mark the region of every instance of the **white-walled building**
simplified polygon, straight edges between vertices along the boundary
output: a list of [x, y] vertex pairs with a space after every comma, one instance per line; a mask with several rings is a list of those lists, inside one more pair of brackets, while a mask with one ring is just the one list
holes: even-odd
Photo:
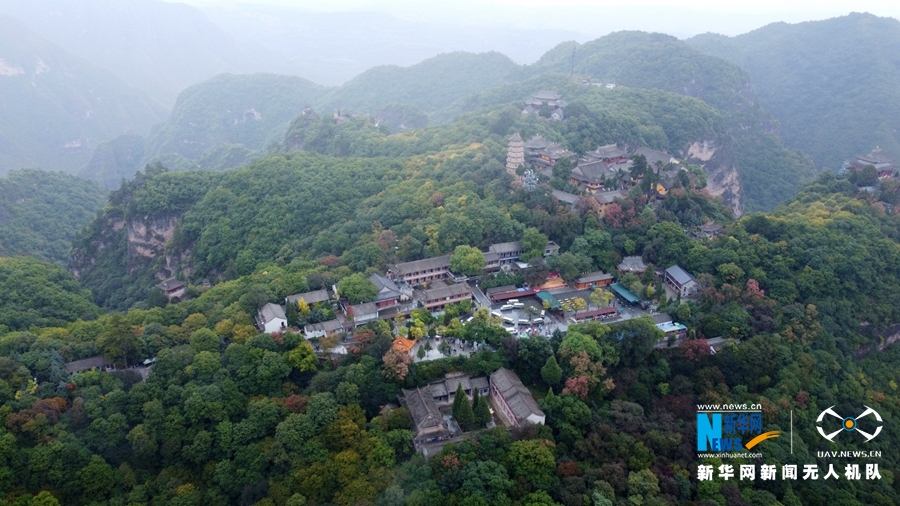
[[257, 322], [258, 326], [261, 331], [269, 334], [283, 331], [287, 329], [287, 319], [283, 308], [278, 304], [268, 303], [259, 309], [257, 317]]

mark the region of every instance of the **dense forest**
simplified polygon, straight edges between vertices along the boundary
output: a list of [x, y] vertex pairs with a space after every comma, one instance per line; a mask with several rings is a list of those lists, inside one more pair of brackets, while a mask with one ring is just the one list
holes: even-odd
[[[895, 64], [897, 49], [900, 44], [900, 23], [895, 19], [878, 17], [870, 14], [853, 13], [847, 16], [797, 24], [775, 23], [736, 37], [706, 34], [691, 38], [687, 42], [698, 50], [728, 59], [745, 69], [758, 93], [760, 102], [778, 121], [785, 144], [810, 155], [819, 169], [838, 170], [856, 154], [865, 154], [878, 145], [894, 156], [900, 153], [895, 121], [900, 103], [896, 90], [900, 72]], [[878, 76], [872, 80], [861, 76]]]
[[91, 221], [106, 202], [107, 192], [95, 183], [62, 173], [37, 170], [18, 170], [10, 173], [0, 180], [0, 256], [26, 255], [53, 262], [63, 266], [67, 264], [73, 240], [78, 231], [82, 229]]
[[[58, 172], [15, 170], [0, 180], [0, 506], [74, 505], [419, 506], [705, 506], [890, 505], [900, 503], [900, 436], [893, 424], [900, 418], [900, 227], [900, 179], [879, 177], [875, 167], [813, 175], [809, 158], [782, 145], [776, 122], [756, 97], [750, 72], [668, 36], [621, 32], [583, 45], [561, 44], [532, 66], [517, 66], [501, 54], [447, 54], [408, 68], [379, 67], [340, 88], [323, 88], [303, 79], [263, 74], [217, 77], [184, 91], [169, 119], [147, 136], [123, 130], [98, 147], [84, 172], [114, 190]], [[513, 336], [489, 310], [464, 300], [435, 313], [423, 308], [315, 338], [302, 324], [326, 322], [341, 312], [341, 304], [373, 302], [379, 289], [369, 278], [396, 263], [443, 256], [474, 285], [536, 287], [557, 276], [566, 282], [603, 269], [651, 309], [685, 325], [682, 337], [666, 337], [651, 315], [574, 324], [543, 334]], [[484, 398], [456, 396], [451, 412], [465, 434], [427, 456], [412, 442], [417, 429], [401, 393], [453, 375], [488, 376], [503, 367], [515, 372], [546, 418], [542, 425], [494, 426]], [[609, 142], [659, 149], [687, 159], [661, 193], [655, 186], [660, 173], [639, 156], [609, 184], [623, 190], [611, 202], [586, 194], [562, 202], [573, 164], [564, 158], [534, 180], [506, 170], [508, 143], [512, 134], [543, 136], [580, 156]], [[759, 406], [763, 431], [781, 434], [736, 458], [698, 454], [700, 405]], [[874, 438], [824, 437], [819, 422], [826, 410], [851, 415], [876, 410], [884, 428]], [[257, 313], [291, 295], [334, 287], [340, 300], [286, 305], [291, 328], [260, 334]], [[488, 246], [518, 240], [529, 265], [482, 276]], [[522, 114], [523, 101], [543, 89], [557, 90], [566, 100], [565, 121], [552, 121], [543, 114]], [[737, 166], [746, 192], [746, 209], [711, 193], [712, 179]], [[662, 277], [673, 264], [684, 268], [700, 286], [693, 296], [668, 296]], [[724, 472], [745, 465], [775, 467], [779, 479], [749, 479]], [[643, 274], [618, 273], [617, 265], [635, 255], [647, 264]], [[878, 466], [880, 477], [849, 478], [853, 464]], [[184, 292], [170, 297], [157, 285], [169, 277], [184, 282]], [[596, 307], [609, 305], [612, 293], [597, 289], [584, 296]], [[568, 299], [549, 314], [570, 319], [578, 302]], [[696, 145], [715, 146], [716, 158], [704, 160], [688, 152]], [[783, 478], [783, 464], [800, 466], [799, 480]], [[825, 455], [844, 450], [881, 453], [850, 458]], [[803, 476], [806, 465], [818, 465], [819, 480]], [[702, 466], [715, 470], [711, 479], [700, 479]], [[560, 248], [543, 259], [549, 240]], [[413, 340], [421, 355], [404, 352]], [[434, 348], [441, 358], [421, 360]], [[471, 353], [452, 353], [450, 343]]]
[[[35, 296], [5, 299], [35, 314], [0, 335], [3, 490], [8, 504], [486, 504], [559, 505], [654, 504], [787, 505], [806, 504], [892, 504], [899, 500], [892, 471], [898, 466], [893, 429], [865, 446], [842, 440], [841, 449], [881, 449], [881, 481], [696, 481], [696, 465], [723, 463], [694, 457], [696, 403], [760, 403], [766, 427], [785, 430], [793, 415], [793, 454], [785, 437], [766, 442], [761, 460], [747, 459], [729, 463], [828, 465], [815, 453], [834, 448], [817, 435], [813, 418], [826, 406], [852, 413], [862, 403], [875, 407], [888, 423], [900, 414], [896, 396], [898, 348], [871, 351], [882, 331], [896, 322], [900, 264], [897, 220], [858, 196], [855, 184], [829, 174], [810, 184], [788, 206], [731, 222], [728, 210], [694, 189], [675, 190], [667, 200], [651, 206], [642, 194], [621, 201], [600, 216], [592, 209], [571, 212], [538, 193], [507, 192], [504, 171], [475, 163], [480, 151], [448, 153], [442, 163], [417, 160], [428, 177], [424, 184], [398, 162], [372, 166], [370, 182], [357, 185], [380, 198], [360, 198], [369, 227], [354, 232], [353, 217], [331, 216], [347, 229], [313, 236], [321, 222], [304, 223], [313, 253], [307, 260], [290, 248], [274, 249], [265, 241], [244, 245], [233, 280], [190, 288], [191, 299], [180, 303], [137, 303], [126, 312], [97, 315], [67, 275], [42, 276], [36, 261], [10, 260], [3, 265], [8, 286], [29, 286]], [[373, 323], [353, 333], [358, 346], [349, 355], [321, 361], [301, 334], [258, 334], [250, 317], [262, 303], [330, 284], [353, 273], [378, 271], [393, 253], [408, 259], [517, 236], [530, 226], [563, 244], [567, 262], [608, 270], [626, 254], [640, 253], [652, 265], [679, 263], [698, 275], [705, 288], [696, 301], [659, 300], [661, 307], [689, 326], [691, 339], [670, 349], [653, 349], [659, 332], [650, 320], [637, 319], [621, 325], [582, 324], [549, 338], [509, 338], [485, 312], [462, 324], [453, 311], [435, 321], [425, 312], [414, 313], [415, 321]], [[395, 405], [400, 389], [424, 385], [450, 371], [486, 374], [501, 366], [513, 368], [538, 397], [548, 424], [515, 431], [500, 427], [482, 431], [426, 460], [411, 447], [410, 414]], [[124, 202], [123, 215], [141, 216], [150, 204], [175, 213], [208, 187], [216, 189], [186, 212], [175, 242], [197, 237], [207, 275], [229, 261], [203, 240], [205, 233], [224, 238], [262, 233], [267, 217], [248, 212], [220, 214], [237, 205], [252, 180], [246, 169], [221, 173], [155, 171], [145, 173], [111, 197]], [[418, 324], [462, 340], [488, 343], [498, 351], [398, 366], [387, 354], [394, 335]], [[157, 359], [145, 382], [137, 369], [67, 373], [63, 364], [100, 354], [121, 365]], [[275, 156], [270, 162], [341, 172], [360, 162], [310, 155]], [[710, 218], [726, 223], [727, 233], [709, 241], [694, 240], [683, 231]], [[712, 355], [704, 339], [719, 336], [735, 340]], [[310, 216], [291, 211], [304, 198], [282, 204], [283, 216]], [[268, 177], [253, 183], [271, 189], [285, 183]], [[427, 224], [421, 243], [414, 245], [419, 217]], [[659, 281], [640, 279], [644, 291]], [[50, 307], [42, 301], [65, 293]], [[225, 233], [223, 223], [241, 227]]]
[[[526, 227], [536, 227], [557, 243], [568, 246], [583, 229], [569, 209], [551, 201], [548, 187], [523, 202], [512, 201], [508, 190], [511, 179], [503, 169], [508, 135], [518, 130], [524, 135], [543, 134], [585, 151], [620, 138], [662, 149], [687, 142], [690, 137], [716, 138], [724, 127], [716, 111], [695, 99], [653, 90], [604, 90], [574, 84], [569, 121], [552, 123], [534, 116], [522, 116], [517, 108], [500, 108], [467, 115], [452, 124], [390, 135], [364, 117], [337, 126], [331, 117], [304, 116], [289, 129], [285, 143], [303, 143], [304, 149], [325, 154], [285, 152], [265, 158], [249, 167], [221, 173], [146, 171], [114, 192], [105, 211], [75, 242], [73, 267], [101, 305], [125, 310], [146, 297], [162, 260], [132, 255], [127, 229], [130, 225], [175, 217], [178, 223], [165, 258], [178, 258], [197, 280], [229, 279], [252, 272], [259, 263], [276, 258], [284, 262], [333, 255], [350, 259], [355, 270], [382, 267], [390, 260], [409, 260], [446, 253], [461, 244], [482, 247], [515, 239]], [[376, 250], [371, 241], [384, 232], [396, 248], [390, 256]], [[698, 225], [704, 213], [696, 213], [689, 225]]]

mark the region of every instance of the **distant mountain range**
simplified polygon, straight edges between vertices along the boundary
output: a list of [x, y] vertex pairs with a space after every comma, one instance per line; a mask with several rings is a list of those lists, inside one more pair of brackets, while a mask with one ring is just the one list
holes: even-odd
[[[233, 37], [196, 8], [151, 0], [47, 0], [37, 5], [11, 0], [0, 0], [0, 12], [10, 12], [36, 27], [33, 32], [9, 16], [2, 19], [0, 89], [5, 91], [0, 122], [0, 172], [32, 166], [76, 172], [112, 188], [147, 163], [159, 162], [174, 169], [223, 169], [242, 166], [278, 148], [292, 119], [307, 105], [319, 113], [370, 114], [390, 130], [451, 122], [461, 113], [523, 100], [550, 81], [541, 76], [564, 75], [628, 87], [658, 89], [698, 98], [721, 112], [738, 163], [748, 210], [767, 209], [786, 199], [817, 169], [838, 169], [846, 158], [880, 144], [890, 156], [900, 155], [900, 141], [896, 136], [900, 105], [900, 21], [861, 14], [795, 25], [777, 23], [735, 38], [706, 34], [685, 42], [662, 34], [618, 32], [584, 44], [560, 43], [531, 65], [520, 65], [501, 53], [446, 53], [407, 67], [385, 65], [373, 67], [338, 87], [322, 87], [299, 77], [248, 73], [266, 68], [287, 72], [304, 66], [273, 46], [278, 35], [296, 46], [302, 38], [290, 38], [284, 27], [312, 22], [293, 15], [274, 23], [258, 16], [242, 37]], [[212, 16], [234, 34], [243, 12], [212, 9]], [[254, 38], [250, 31], [271, 25], [275, 33]], [[64, 45], [65, 51], [34, 32]], [[174, 104], [169, 116], [162, 104]]]
[[867, 14], [854, 13], [847, 16], [821, 21], [793, 24], [775, 23], [736, 37], [708, 34], [694, 37], [686, 42], [699, 50], [730, 60], [745, 69], [758, 93], [760, 103], [778, 120], [782, 137], [787, 145], [811, 155], [818, 169], [839, 169], [854, 153], [867, 153], [878, 144], [893, 157], [900, 157], [900, 29], [900, 21]]
[[106, 69], [72, 55], [60, 47], [37, 35], [16, 19], [0, 14], [0, 174], [24, 167], [38, 167], [73, 172], [88, 161], [94, 148], [100, 143], [128, 131], [146, 134], [152, 125], [164, 119], [167, 113], [164, 107], [141, 91], [132, 87]]
[[0, 12], [15, 16], [37, 33], [63, 47], [73, 54], [91, 61], [115, 73], [127, 82], [143, 91], [167, 107], [171, 107], [180, 91], [222, 72], [243, 73], [263, 71], [274, 67], [273, 57], [262, 47], [249, 48], [235, 42], [231, 36], [212, 22], [199, 9], [180, 3], [172, 3], [155, 0], [44, 0], [38, 1], [0, 0]]

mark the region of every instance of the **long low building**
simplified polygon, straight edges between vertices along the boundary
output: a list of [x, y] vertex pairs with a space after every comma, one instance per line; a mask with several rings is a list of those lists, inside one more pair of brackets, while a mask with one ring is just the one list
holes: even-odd
[[537, 290], [530, 288], [517, 288], [511, 284], [507, 286], [487, 289], [486, 294], [492, 302], [497, 303], [512, 299], [516, 299], [520, 297], [527, 297], [535, 294]]
[[286, 304], [297, 304], [300, 300], [304, 300], [304, 302], [310, 306], [314, 304], [331, 300], [331, 299], [328, 289], [322, 289], [298, 294], [286, 296]]
[[347, 330], [342, 322], [337, 319], [311, 324], [304, 326], [304, 334], [307, 339], [320, 338], [325, 337], [330, 334], [347, 331]]
[[545, 424], [545, 414], [541, 411], [532, 395], [514, 372], [502, 367], [490, 375], [491, 401], [509, 426], [521, 426], [529, 424]]
[[639, 303], [641, 299], [627, 288], [623, 285], [619, 283], [614, 283], [610, 285], [610, 289], [618, 296], [630, 304], [634, 304]]
[[443, 310], [447, 304], [456, 303], [465, 300], [473, 300], [473, 295], [470, 286], [466, 283], [458, 283], [451, 285], [437, 286], [430, 289], [423, 290], [416, 292], [415, 297], [422, 305], [425, 309], [433, 312]]
[[445, 279], [450, 276], [449, 263], [450, 255], [443, 255], [443, 256], [390, 265], [387, 270], [387, 276], [390, 280], [403, 282], [411, 286], [422, 284], [426, 282]]
[[605, 307], [593, 310], [578, 312], [574, 313], [573, 318], [579, 322], [610, 318], [618, 315], [619, 311], [616, 307]]
[[585, 289], [593, 287], [598, 287], [607, 286], [613, 283], [614, 279], [612, 275], [602, 271], [595, 271], [581, 276], [575, 280], [574, 285], [575, 289]]

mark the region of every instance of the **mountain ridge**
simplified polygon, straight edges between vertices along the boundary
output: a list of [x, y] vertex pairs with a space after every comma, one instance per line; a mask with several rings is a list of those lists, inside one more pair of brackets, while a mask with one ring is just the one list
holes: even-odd
[[19, 168], [40, 166], [47, 169], [74, 171], [88, 160], [92, 149], [101, 142], [127, 131], [148, 132], [151, 126], [161, 120], [166, 112], [163, 106], [108, 71], [73, 55], [32, 31], [22, 22], [8, 15], [0, 14], [0, 97], [0, 147], [0, 174]]
[[818, 169], [840, 170], [845, 161], [860, 153], [866, 153], [877, 145], [900, 157], [900, 125], [896, 120], [900, 112], [900, 57], [900, 21], [864, 13], [852, 13], [845, 16], [796, 24], [774, 23], [735, 37], [712, 34], [699, 35], [685, 41], [699, 50], [725, 58], [746, 69], [758, 91], [760, 102], [777, 118], [784, 143], [811, 155]]

